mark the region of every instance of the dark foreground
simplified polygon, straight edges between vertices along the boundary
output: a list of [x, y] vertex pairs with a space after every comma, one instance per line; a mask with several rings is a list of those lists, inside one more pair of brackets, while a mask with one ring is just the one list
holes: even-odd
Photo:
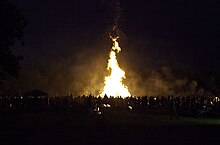
[[145, 144], [150, 145], [154, 144], [157, 145], [161, 144], [166, 145], [164, 144], [180, 145], [185, 144], [189, 145], [202, 144], [208, 145], [213, 144], [220, 145], [220, 127], [218, 126], [220, 123], [220, 119], [207, 119], [185, 118], [174, 119], [172, 120], [167, 116], [159, 116], [151, 115], [141, 116], [137, 114], [126, 112], [114, 112], [108, 113], [104, 119], [98, 117], [98, 115], [79, 115], [72, 113], [39, 112], [37, 113], [4, 113], [0, 114], [0, 144], [3, 145], [79, 145], [83, 144], [90, 145], [95, 145], [99, 144], [104, 145], [106, 144], [111, 145], [122, 145], [120, 144], [129, 145], [127, 144], [141, 145]]

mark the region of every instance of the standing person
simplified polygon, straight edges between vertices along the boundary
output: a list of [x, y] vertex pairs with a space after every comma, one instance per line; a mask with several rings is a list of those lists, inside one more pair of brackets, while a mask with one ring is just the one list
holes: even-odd
[[174, 98], [172, 97], [171, 96], [170, 103], [170, 117], [172, 120], [174, 116], [176, 119], [178, 119], [177, 110], [176, 106], [176, 102]]

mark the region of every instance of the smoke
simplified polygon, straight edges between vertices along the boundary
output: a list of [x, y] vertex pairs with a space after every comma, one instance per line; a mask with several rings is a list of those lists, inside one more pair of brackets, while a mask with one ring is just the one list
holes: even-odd
[[116, 27], [120, 26], [122, 23], [123, 18], [122, 20], [123, 13], [122, 15], [123, 9], [122, 10], [121, 5], [119, 1], [117, 0], [100, 0], [100, 2], [102, 6], [103, 7], [107, 10], [108, 14], [106, 15], [111, 15], [113, 19], [113, 21], [112, 25]]
[[[82, 95], [87, 95], [91, 94], [96, 96], [103, 91], [104, 83], [104, 77], [110, 73], [106, 70], [108, 57], [108, 52], [111, 45], [108, 41], [101, 41], [102, 44], [97, 44], [89, 49], [78, 49], [78, 53], [69, 57], [58, 57], [49, 63], [41, 62], [40, 63], [27, 66], [22, 66], [22, 69], [20, 78], [11, 82], [11, 86], [8, 88], [17, 93], [23, 93], [34, 89], [38, 89], [47, 92], [51, 97], [56, 95], [61, 96], [71, 94], [75, 96]], [[130, 94], [137, 96], [158, 96], [179, 95], [183, 96], [190, 95], [210, 95], [211, 93], [199, 83], [199, 81], [191, 77], [189, 72], [185, 72], [177, 71], [168, 66], [163, 66], [158, 68], [151, 66], [149, 66], [145, 63], [143, 58], [123, 56], [119, 55], [119, 64], [126, 73], [126, 79], [122, 81], [128, 87]], [[126, 52], [122, 45], [122, 54]], [[135, 53], [139, 56], [139, 51]]]
[[112, 31], [115, 31], [112, 33], [117, 33], [117, 35], [119, 35], [123, 37], [124, 35], [124, 33], [120, 30], [122, 30], [124, 25], [123, 26], [124, 18], [123, 9], [119, 0], [100, 0], [101, 7], [103, 8], [102, 11], [104, 17], [102, 17], [102, 21], [106, 21], [107, 23], [106, 33], [109, 35], [111, 35]]
[[107, 58], [103, 57], [106, 55], [102, 54], [101, 54], [96, 50], [97, 51], [88, 52], [90, 51], [82, 52], [81, 51], [81, 55], [79, 55], [77, 64], [74, 66], [73, 73], [73, 81], [72, 85], [74, 85], [70, 88], [73, 88], [74, 94], [84, 95], [88, 95], [91, 94], [96, 95], [100, 94], [103, 87], [104, 86], [103, 81], [104, 75], [105, 75]]
[[[61, 52], [68, 51], [68, 55], [56, 56], [49, 56], [53, 58], [43, 58], [39, 57], [39, 60], [36, 60], [29, 65], [22, 65], [21, 74], [19, 80], [12, 80], [7, 88], [8, 92], [21, 93], [35, 89], [38, 89], [46, 92], [51, 96], [57, 95], [61, 96], [70, 94], [71, 93], [75, 96], [92, 94], [96, 96], [103, 91], [104, 83], [104, 78], [109, 73], [106, 69], [107, 65], [109, 49], [111, 48], [111, 41], [107, 36], [105, 40], [95, 38], [100, 34], [92, 35], [95, 33], [101, 31], [96, 30], [95, 32], [91, 32], [84, 37], [79, 37], [84, 34], [78, 31], [72, 34], [77, 34], [77, 43], [68, 43], [65, 41], [62, 42], [61, 48], [70, 45], [68, 49], [63, 48]], [[155, 51], [154, 45], [147, 46], [146, 41], [143, 45], [138, 45], [138, 41], [142, 41], [137, 36], [129, 35], [129, 37], [136, 37], [137, 40], [128, 42], [129, 45], [133, 45], [137, 44], [135, 48], [121, 45], [122, 51], [117, 57], [119, 58], [119, 65], [125, 72], [127, 78], [122, 82], [128, 87], [129, 91], [132, 95], [141, 96], [150, 95], [154, 96], [173, 95], [199, 95], [210, 94], [210, 91], [205, 88], [196, 77], [191, 77], [192, 70], [185, 72], [179, 72], [172, 68], [171, 63], [160, 65], [161, 66], [154, 65], [156, 59], [149, 56], [152, 55], [144, 49]], [[117, 32], [120, 36], [119, 41], [123, 40], [124, 36], [122, 32], [123, 18], [123, 10], [118, 0], [101, 0], [104, 10], [100, 10], [106, 13], [101, 18], [107, 17], [99, 23], [106, 21], [107, 25], [111, 27], [107, 31], [108, 34], [114, 26], [117, 28]], [[209, 86], [214, 86], [214, 82], [210, 82]], [[62, 38], [56, 39], [54, 37], [53, 43]], [[89, 40], [93, 42], [88, 43]], [[69, 51], [70, 48], [73, 52]], [[143, 38], [146, 40], [149, 38]], [[77, 47], [72, 49], [72, 47]]]
[[48, 59], [44, 58], [39, 59], [38, 61], [31, 65], [23, 65], [20, 76], [18, 80], [14, 80], [12, 81], [10, 89], [15, 92], [14, 94], [22, 93], [22, 94], [26, 92], [34, 89], [38, 89], [47, 92], [51, 96], [61, 96], [71, 94], [75, 96], [82, 95], [88, 95], [90, 94], [97, 95], [101, 93], [104, 86], [104, 76], [106, 76], [108, 72], [106, 71], [108, 56], [108, 52], [111, 45], [108, 46], [108, 42], [100, 38], [100, 43], [93, 42], [93, 45], [87, 46], [89, 45], [82, 45], [72, 53], [65, 56], [59, 56]]
[[145, 70], [144, 72], [140, 73], [137, 72], [139, 71], [133, 71], [131, 72], [127, 71], [127, 78], [126, 83], [130, 90], [130, 91], [133, 95], [140, 96], [146, 96], [144, 95], [153, 96], [168, 96], [172, 95], [177, 96], [201, 95], [211, 95], [211, 93], [203, 88], [203, 87], [199, 85], [197, 80], [193, 80], [187, 77], [187, 75], [183, 75], [181, 76], [173, 71], [170, 67], [165, 66], [158, 69], [160, 70], [156, 69], [149, 68], [149, 71]]

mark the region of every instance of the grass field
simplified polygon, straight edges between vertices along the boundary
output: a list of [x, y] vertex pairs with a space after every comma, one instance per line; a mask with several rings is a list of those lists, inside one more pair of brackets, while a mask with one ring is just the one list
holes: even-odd
[[22, 145], [68, 145], [89, 144], [114, 144], [112, 145], [129, 144], [139, 145], [146, 144], [173, 144], [177, 145], [188, 144], [214, 144], [219, 145], [220, 135], [220, 119], [217, 118], [213, 119], [202, 119], [181, 117], [178, 119], [171, 120], [169, 116], [156, 115], [152, 115], [141, 116], [137, 113], [121, 112], [112, 112], [105, 115], [105, 119], [101, 119], [96, 115], [77, 115], [73, 113], [66, 113], [43, 112], [39, 113], [27, 113], [1, 114], [0, 121], [0, 144], [3, 145], [9, 144]]

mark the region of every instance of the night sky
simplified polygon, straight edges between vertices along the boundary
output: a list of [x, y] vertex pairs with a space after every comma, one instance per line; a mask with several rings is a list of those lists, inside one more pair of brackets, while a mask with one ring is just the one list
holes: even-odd
[[[202, 78], [194, 78], [192, 72], [200, 72], [202, 77], [208, 75], [206, 79], [210, 78], [215, 80], [212, 85], [216, 86], [219, 76], [218, 74], [220, 65], [219, 55], [220, 39], [220, 19], [219, 15], [220, 11], [218, 2], [212, 1], [186, 0], [171, 1], [157, 0], [148, 1], [144, 0], [128, 1], [124, 0], [119, 2], [122, 12], [119, 23], [120, 35], [120, 43], [122, 51], [119, 55], [119, 64], [126, 72], [128, 86], [133, 94], [141, 95], [146, 94], [156, 94], [157, 91], [162, 92], [176, 93], [178, 89], [172, 86], [164, 87], [173, 82], [182, 82], [182, 86], [188, 85], [193, 87], [184, 90], [190, 90], [194, 87], [199, 89], [204, 88], [205, 81], [197, 80]], [[23, 12], [28, 24], [25, 30], [24, 40], [25, 46], [23, 47], [18, 45], [13, 49], [16, 54], [24, 55], [24, 59], [21, 63], [21, 76], [16, 89], [23, 92], [33, 89], [40, 89], [50, 93], [52, 95], [63, 95], [71, 92], [74, 94], [92, 93], [97, 94], [100, 88], [99, 83], [103, 83], [103, 79], [106, 72], [102, 74], [107, 64], [108, 54], [111, 47], [111, 40], [107, 37], [116, 16], [115, 11], [115, 1], [101, 0], [55, 0], [51, 1], [47, 0], [12, 0]], [[156, 85], [159, 79], [163, 87]], [[149, 84], [152, 84], [154, 89], [150, 89]]]

